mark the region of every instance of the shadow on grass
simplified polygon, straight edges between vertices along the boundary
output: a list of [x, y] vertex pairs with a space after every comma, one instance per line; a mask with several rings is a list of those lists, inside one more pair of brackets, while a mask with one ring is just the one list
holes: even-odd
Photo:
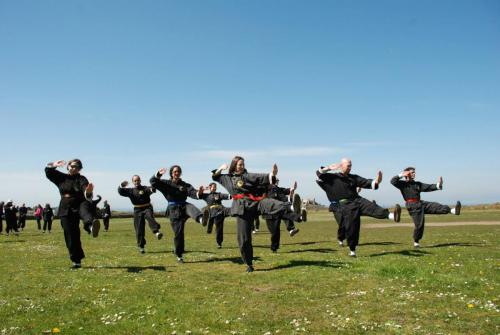
[[345, 263], [340, 262], [324, 261], [318, 261], [298, 260], [291, 260], [288, 264], [284, 264], [276, 266], [271, 268], [265, 269], [257, 269], [254, 271], [259, 272], [264, 272], [284, 269], [296, 267], [315, 266], [329, 268], [341, 268], [345, 266]]
[[27, 241], [25, 240], [6, 240], [1, 243], [23, 243]]
[[392, 242], [369, 242], [365, 243], [360, 243], [359, 246], [377, 246], [394, 245], [399, 245], [402, 243]]
[[316, 249], [306, 249], [294, 250], [286, 252], [281, 252], [284, 253], [302, 253], [308, 252], [327, 253], [335, 252], [339, 251], [331, 248], [318, 248]]
[[[161, 254], [174, 253], [174, 251], [172, 250], [160, 250], [158, 251], [146, 251], [146, 254]], [[207, 251], [203, 250], [193, 250], [191, 251], [185, 251], [184, 254], [195, 253], [209, 254], [213, 254], [214, 252]]]
[[165, 266], [103, 266], [101, 267], [89, 267], [87, 268], [92, 268], [97, 270], [104, 269], [125, 269], [130, 273], [139, 273], [145, 270], [163, 271], [167, 271]]
[[388, 255], [398, 255], [416, 257], [420, 257], [433, 253], [428, 252], [418, 249], [413, 249], [411, 250], [405, 250], [386, 252], [372, 254], [368, 257], [376, 257]]
[[[241, 257], [213, 257], [208, 259], [195, 261], [185, 261], [185, 263], [205, 263], [224, 262], [229, 262], [237, 264], [243, 264]], [[259, 261], [262, 259], [259, 257], [254, 257], [253, 260], [255, 261]]]
[[427, 246], [422, 247], [425, 248], [438, 248], [454, 246], [462, 246], [466, 247], [475, 246], [484, 246], [484, 244], [478, 243], [460, 242], [456, 242], [452, 243], [445, 243]]
[[329, 243], [333, 241], [310, 241], [308, 242], [303, 242], [287, 243], [283, 243], [280, 245], [310, 245], [324, 243]]

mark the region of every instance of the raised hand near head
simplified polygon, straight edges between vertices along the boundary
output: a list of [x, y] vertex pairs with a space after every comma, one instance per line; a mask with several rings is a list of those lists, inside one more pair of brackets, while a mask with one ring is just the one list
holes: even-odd
[[278, 174], [278, 167], [276, 163], [274, 165], [273, 163], [272, 171], [272, 175], [275, 176]]

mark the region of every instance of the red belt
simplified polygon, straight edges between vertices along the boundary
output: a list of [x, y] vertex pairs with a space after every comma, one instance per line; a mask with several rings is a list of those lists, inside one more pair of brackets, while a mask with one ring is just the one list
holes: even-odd
[[409, 203], [415, 203], [420, 201], [420, 199], [418, 198], [410, 198], [406, 199], [406, 202]]
[[252, 194], [246, 193], [248, 194], [236, 194], [231, 197], [235, 200], [237, 200], [242, 199], [246, 197], [254, 201], [259, 201], [265, 198], [266, 196], [267, 195], [257, 196], [256, 196]]

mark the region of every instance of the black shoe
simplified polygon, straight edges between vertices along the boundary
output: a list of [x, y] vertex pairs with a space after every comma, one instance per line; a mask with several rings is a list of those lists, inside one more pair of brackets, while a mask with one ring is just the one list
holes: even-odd
[[272, 253], [277, 253], [277, 249], [271, 249], [272, 251]]
[[461, 209], [461, 202], [459, 201], [457, 201], [455, 208], [455, 215], [460, 215]]
[[222, 247], [221, 243], [220, 245], [219, 243], [217, 246], [218, 249], [221, 249]]
[[74, 269], [78, 269], [81, 268], [81, 263], [79, 263], [73, 262], [73, 266], [70, 268]]
[[91, 229], [92, 235], [94, 238], [98, 237], [99, 232], [100, 228], [100, 221], [98, 219], [94, 219], [92, 223]]
[[289, 233], [292, 238], [295, 234], [296, 235], [299, 231], [299, 229], [297, 228], [293, 228], [295, 229], [292, 229]]
[[307, 211], [306, 209], [302, 209], [301, 212], [301, 218], [302, 222], [307, 222]]
[[156, 238], [159, 240], [161, 240], [163, 236], [163, 233], [159, 231], [155, 233]]
[[254, 270], [254, 269], [252, 265], [248, 265], [247, 270], [246, 268], [246, 272], [250, 273], [255, 271]]
[[394, 221], [396, 222], [400, 222], [401, 214], [401, 206], [398, 204], [395, 205], [394, 214]]
[[293, 212], [298, 216], [300, 216], [301, 212], [301, 208], [302, 202], [300, 196], [296, 193], [294, 193], [293, 200], [292, 199]]
[[90, 225], [84, 225], [83, 227], [84, 231], [86, 231], [89, 235], [91, 234], [91, 230]]
[[142, 246], [142, 249], [140, 246], [139, 251], [139, 253], [144, 254], [145, 254], [145, 250]]
[[184, 264], [184, 261], [182, 257], [177, 257], [177, 262], [182, 264], [183, 262]]

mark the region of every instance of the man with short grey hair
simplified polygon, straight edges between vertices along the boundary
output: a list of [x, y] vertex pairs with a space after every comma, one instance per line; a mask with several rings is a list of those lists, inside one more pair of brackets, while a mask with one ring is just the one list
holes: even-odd
[[[350, 256], [356, 257], [356, 248], [359, 242], [360, 220], [360, 216], [368, 216], [380, 219], [390, 219], [399, 222], [401, 210], [400, 206], [396, 204], [395, 208], [392, 212], [358, 195], [358, 188], [377, 189], [382, 179], [382, 172], [379, 170], [375, 179], [367, 179], [351, 173], [352, 163], [349, 158], [343, 158], [340, 163], [335, 163], [326, 167], [322, 167], [317, 171], [318, 183], [327, 194], [328, 199], [333, 203], [335, 201], [336, 218], [340, 223], [341, 228], [345, 230], [345, 233], [350, 250]], [[334, 173], [327, 173], [330, 171], [339, 171]]]

